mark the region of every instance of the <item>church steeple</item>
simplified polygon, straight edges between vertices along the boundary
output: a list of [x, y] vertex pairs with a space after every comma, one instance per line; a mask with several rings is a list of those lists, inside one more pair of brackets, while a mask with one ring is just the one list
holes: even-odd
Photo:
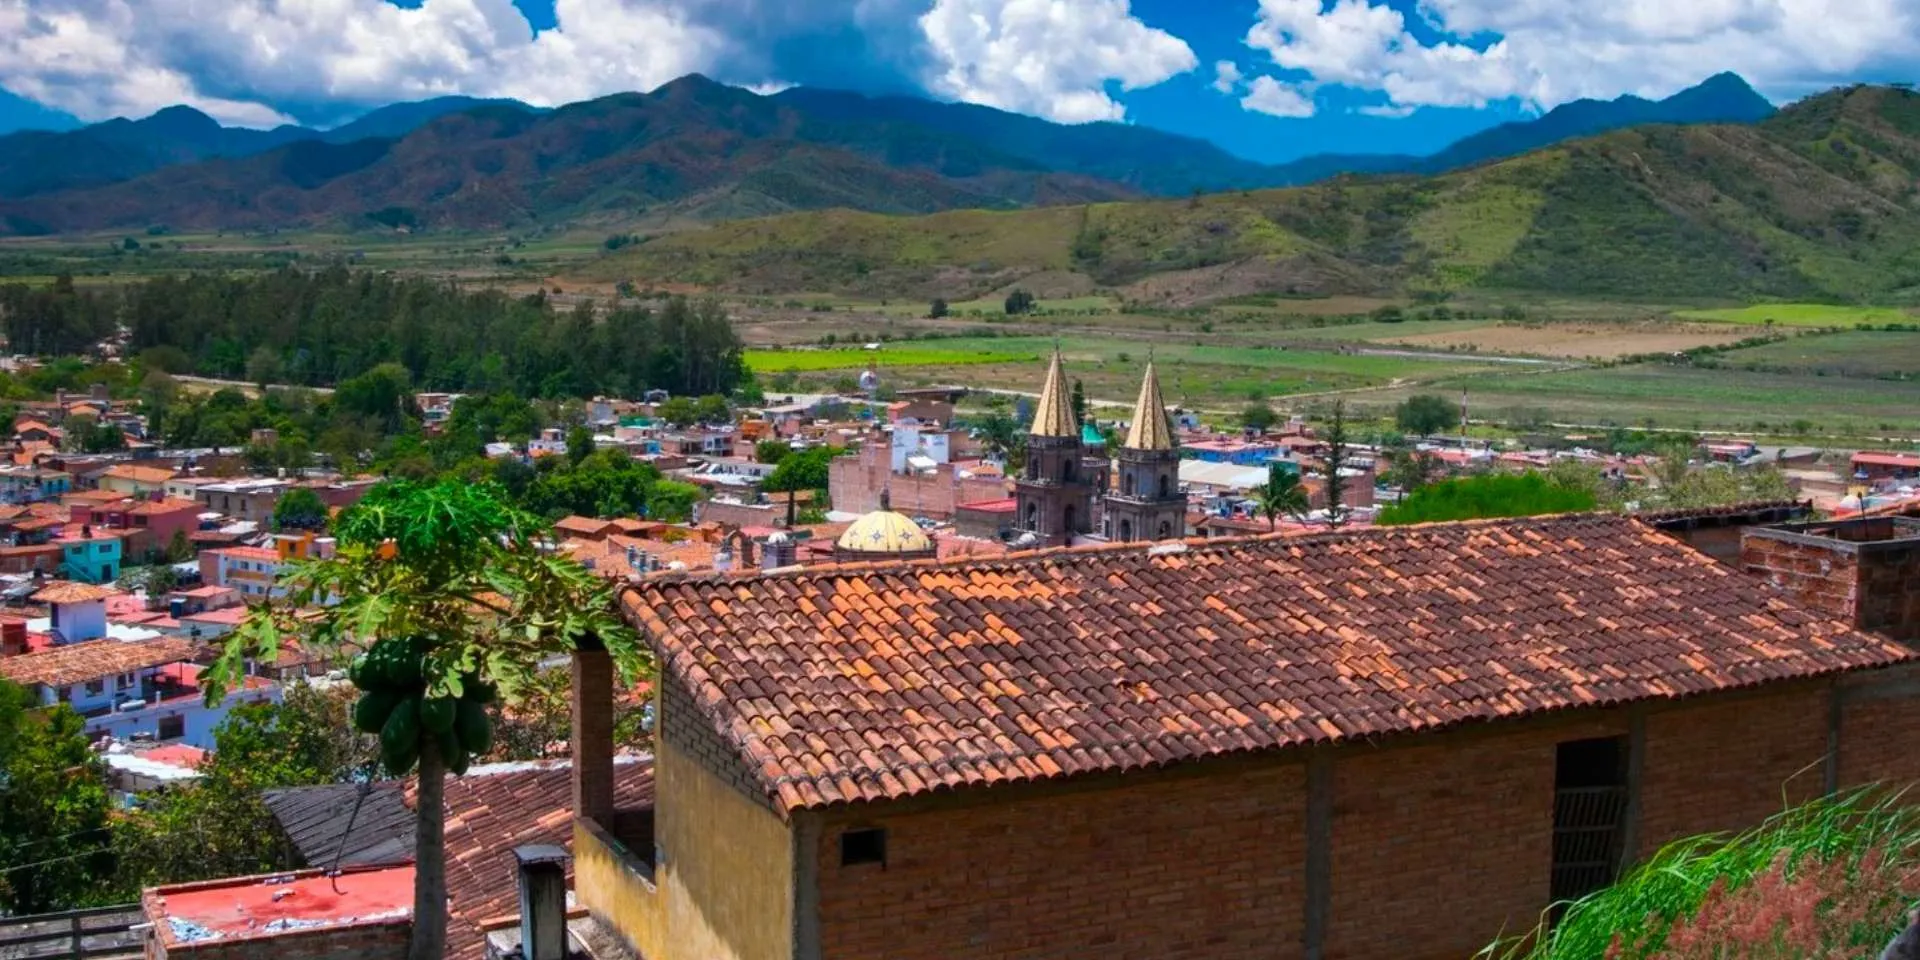
[[1165, 406], [1153, 362], [1149, 359], [1128, 432], [1123, 445], [1125, 449], [1166, 451], [1175, 449], [1174, 436], [1165, 411]]
[[1080, 430], [1073, 412], [1070, 395], [1065, 380], [1061, 355], [1057, 347], [1053, 354], [1035, 412], [1030, 434], [1037, 437], [1079, 438]]

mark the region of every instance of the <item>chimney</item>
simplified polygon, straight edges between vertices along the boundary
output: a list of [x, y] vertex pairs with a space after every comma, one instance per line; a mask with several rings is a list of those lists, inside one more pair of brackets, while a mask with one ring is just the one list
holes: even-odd
[[27, 625], [25, 620], [14, 617], [0, 618], [0, 657], [18, 656], [28, 652]]
[[1901, 642], [1920, 641], [1920, 520], [1898, 517], [1871, 517], [1837, 521], [1788, 523], [1765, 527], [1749, 527], [1742, 531], [1741, 568], [1783, 589], [1808, 608]]
[[566, 902], [567, 886], [565, 867], [569, 855], [561, 847], [550, 845], [523, 845], [515, 848], [514, 853], [517, 866], [522, 960], [566, 960], [569, 952], [566, 919]]
[[612, 828], [614, 808], [613, 721], [613, 667], [609, 653], [594, 640], [588, 649], [586, 640], [572, 654], [571, 772], [574, 816]]

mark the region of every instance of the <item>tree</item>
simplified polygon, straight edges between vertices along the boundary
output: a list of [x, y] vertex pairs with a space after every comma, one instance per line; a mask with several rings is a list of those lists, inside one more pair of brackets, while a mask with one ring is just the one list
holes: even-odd
[[655, 412], [660, 419], [675, 427], [686, 427], [697, 421], [699, 417], [698, 409], [692, 399], [682, 396], [674, 396], [658, 405]]
[[576, 467], [595, 452], [594, 435], [592, 429], [584, 425], [577, 425], [569, 429], [566, 438], [568, 462]]
[[124, 571], [119, 581], [122, 587], [129, 590], [143, 591], [151, 597], [159, 597], [176, 589], [180, 584], [179, 576], [170, 565], [162, 563], [129, 568]]
[[1070, 396], [1070, 402], [1075, 422], [1084, 424], [1087, 418], [1088, 410], [1088, 404], [1083, 385], [1079, 378], [1075, 378], [1072, 384]]
[[1004, 302], [1004, 312], [1009, 315], [1020, 315], [1029, 313], [1035, 309], [1036, 301], [1032, 294], [1025, 290], [1016, 288], [1008, 294]]
[[1328, 524], [1337, 528], [1345, 523], [1348, 511], [1344, 504], [1346, 479], [1340, 472], [1347, 455], [1349, 444], [1343, 400], [1335, 400], [1330, 422], [1325, 439], [1328, 449], [1322, 473], [1326, 495]]
[[1388, 451], [1386, 456], [1388, 467], [1380, 476], [1387, 485], [1409, 493], [1428, 485], [1441, 470], [1440, 459], [1430, 453], [1409, 448], [1396, 448]]
[[135, 888], [285, 870], [299, 865], [299, 853], [278, 831], [260, 829], [272, 816], [262, 802], [263, 790], [349, 781], [373, 757], [371, 739], [354, 731], [349, 714], [351, 692], [339, 687], [323, 690], [298, 681], [285, 687], [283, 701], [237, 705], [215, 731], [215, 751], [199, 768], [200, 778], [145, 799], [141, 808], [115, 825], [114, 838], [121, 879]]
[[931, 302], [929, 307], [928, 316], [935, 319], [946, 317], [949, 313], [949, 303], [943, 298], [936, 297]]
[[114, 873], [108, 831], [109, 807], [100, 760], [90, 749], [84, 719], [63, 703], [50, 709], [36, 709], [30, 690], [0, 679], [0, 913], [33, 914], [80, 906], [101, 895], [99, 880]]
[[279, 382], [283, 376], [283, 364], [281, 354], [271, 347], [263, 344], [255, 349], [249, 356], [246, 367], [246, 378], [248, 382], [258, 385], [263, 389], [272, 384]]
[[[214, 703], [242, 677], [248, 657], [272, 662], [287, 635], [301, 633], [313, 648], [336, 653], [376, 637], [391, 645], [388, 665], [413, 671], [413, 694], [388, 702], [387, 725], [403, 714], [417, 719], [382, 737], [383, 759], [392, 774], [403, 775], [417, 764], [416, 867], [410, 960], [436, 960], [446, 952], [447, 876], [444, 849], [444, 778], [460, 771], [481, 745], [449, 736], [434, 717], [495, 683], [510, 696], [532, 679], [542, 660], [574, 649], [605, 649], [629, 678], [646, 668], [649, 656], [637, 633], [614, 613], [612, 585], [571, 559], [541, 550], [545, 521], [510, 506], [496, 484], [444, 479], [435, 483], [391, 482], [377, 486], [336, 522], [337, 551], [334, 557], [301, 562], [282, 575], [285, 602], [254, 607], [207, 673], [207, 698]], [[353, 674], [374, 689], [365, 660], [359, 660]], [[317, 607], [323, 614], [309, 623], [298, 614]], [[375, 695], [364, 691], [355, 721]]]
[[757, 442], [755, 446], [755, 461], [762, 464], [776, 465], [793, 453], [793, 449], [788, 442], [776, 439], [768, 439]]
[[1537, 472], [1530, 471], [1524, 474], [1490, 474], [1452, 479], [1428, 486], [1381, 510], [1376, 520], [1381, 525], [1392, 525], [1498, 517], [1512, 517], [1594, 510], [1596, 499], [1592, 492], [1556, 482]]
[[329, 515], [328, 507], [315, 491], [306, 487], [294, 487], [286, 492], [276, 504], [273, 514], [273, 525], [280, 530], [301, 530], [320, 531], [325, 529]]
[[1264, 432], [1278, 422], [1278, 415], [1270, 406], [1264, 403], [1256, 403], [1248, 405], [1241, 413], [1240, 420], [1244, 426], [1257, 431]]
[[1396, 407], [1395, 416], [1397, 426], [1406, 433], [1418, 436], [1428, 436], [1441, 432], [1458, 421], [1459, 410], [1442, 397], [1430, 394], [1418, 394], [1410, 397]]
[[1266, 483], [1252, 491], [1253, 498], [1261, 514], [1268, 520], [1270, 531], [1277, 528], [1277, 517], [1284, 514], [1297, 520], [1304, 520], [1311, 508], [1307, 492], [1295, 471], [1274, 466], [1270, 471]]
[[718, 395], [707, 395], [699, 398], [695, 403], [695, 416], [698, 422], [713, 425], [725, 424], [732, 422], [732, 410], [725, 396]]
[[787, 493], [787, 525], [791, 528], [796, 522], [796, 493], [801, 490], [823, 490], [827, 488], [830, 474], [829, 463], [835, 454], [831, 447], [820, 446], [801, 452], [796, 452], [782, 460], [762, 484], [763, 490]]
[[1003, 404], [995, 404], [974, 425], [985, 450], [1012, 468], [1024, 454], [1024, 446], [1021, 442], [1021, 425], [1008, 411]]

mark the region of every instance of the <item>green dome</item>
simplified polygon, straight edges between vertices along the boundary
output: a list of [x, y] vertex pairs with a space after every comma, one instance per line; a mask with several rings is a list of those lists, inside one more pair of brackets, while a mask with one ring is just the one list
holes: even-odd
[[1082, 426], [1081, 437], [1083, 445], [1096, 446], [1104, 446], [1106, 441], [1104, 435], [1091, 423], [1087, 423]]

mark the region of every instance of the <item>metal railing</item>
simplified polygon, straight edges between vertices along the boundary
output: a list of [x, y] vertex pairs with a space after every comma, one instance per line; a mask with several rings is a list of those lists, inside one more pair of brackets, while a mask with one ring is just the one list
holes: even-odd
[[0, 918], [0, 960], [106, 960], [110, 958], [134, 958], [142, 956], [146, 917], [139, 904], [122, 905], [27, 916]]

